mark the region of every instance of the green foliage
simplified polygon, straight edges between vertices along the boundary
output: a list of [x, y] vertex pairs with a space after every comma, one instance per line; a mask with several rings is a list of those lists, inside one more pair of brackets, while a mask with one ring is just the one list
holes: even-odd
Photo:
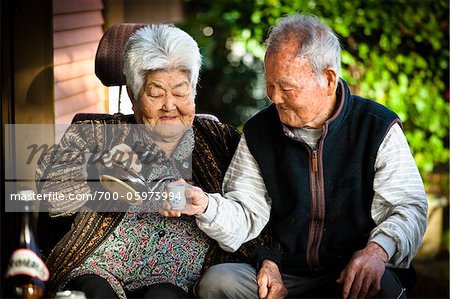
[[[281, 16], [298, 12], [305, 12], [315, 14], [332, 28], [339, 36], [343, 47], [342, 58], [342, 76], [350, 85], [354, 93], [378, 101], [395, 111], [402, 119], [407, 138], [422, 174], [426, 174], [434, 170], [437, 165], [447, 165], [449, 160], [448, 139], [449, 124], [448, 81], [449, 64], [448, 37], [449, 2], [445, 0], [410, 1], [406, 0], [354, 0], [350, 1], [334, 0], [300, 0], [294, 1], [272, 0], [250, 0], [246, 1], [232, 0], [194, 0], [185, 2], [186, 22], [180, 25], [195, 37], [202, 49], [205, 61], [197, 103], [199, 111], [215, 113], [225, 122], [240, 125], [253, 114], [266, 105], [263, 69], [264, 41], [270, 26]], [[213, 30], [212, 36], [206, 36], [203, 32], [209, 25]]]

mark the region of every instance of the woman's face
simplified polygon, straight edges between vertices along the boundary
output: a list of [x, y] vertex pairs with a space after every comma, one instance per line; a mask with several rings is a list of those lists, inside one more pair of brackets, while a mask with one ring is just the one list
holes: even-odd
[[138, 98], [133, 100], [133, 109], [137, 123], [148, 125], [150, 129], [157, 137], [164, 138], [179, 138], [192, 124], [194, 119], [195, 111], [194, 93], [189, 81], [187, 72], [180, 70], [158, 70], [148, 72], [145, 76], [144, 84], [140, 91]]

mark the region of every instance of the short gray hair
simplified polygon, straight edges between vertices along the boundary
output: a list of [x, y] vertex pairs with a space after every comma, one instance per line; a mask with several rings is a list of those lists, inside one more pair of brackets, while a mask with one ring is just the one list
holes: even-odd
[[187, 71], [190, 82], [195, 97], [202, 60], [197, 42], [188, 34], [184, 31], [171, 25], [165, 24], [151, 24], [143, 27], [139, 29], [131, 36], [126, 44], [124, 52], [124, 74], [127, 80], [127, 85], [133, 90], [133, 96], [137, 99], [140, 89], [143, 88], [145, 75], [148, 71], [177, 69]]
[[327, 26], [319, 21], [318, 18], [312, 15], [305, 15], [297, 14], [295, 15], [287, 16], [280, 19], [278, 23], [270, 29], [270, 33], [268, 39], [266, 40], [267, 52], [272, 51], [278, 51], [281, 45], [285, 44], [287, 40], [294, 40], [298, 41], [299, 45], [297, 52], [297, 57], [305, 57], [309, 59], [319, 80], [323, 83], [321, 79], [320, 75], [325, 68], [330, 67], [335, 69], [339, 78], [340, 68], [340, 63], [341, 47], [338, 39], [335, 33]]

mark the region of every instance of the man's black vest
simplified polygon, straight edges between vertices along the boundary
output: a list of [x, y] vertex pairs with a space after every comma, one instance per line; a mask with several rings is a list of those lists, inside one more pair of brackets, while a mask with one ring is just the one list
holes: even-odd
[[371, 216], [371, 206], [374, 194], [373, 186], [375, 161], [379, 147], [386, 134], [394, 123], [400, 123], [398, 116], [387, 108], [377, 103], [351, 94], [345, 82], [341, 80], [338, 85], [337, 104], [333, 117], [324, 124], [322, 136], [319, 141], [317, 151], [313, 151], [304, 143], [291, 139], [284, 134], [281, 123], [274, 105], [269, 106], [250, 119], [244, 126], [244, 132], [249, 149], [259, 165], [264, 181], [272, 201], [271, 221], [274, 233], [281, 243], [283, 251], [281, 265], [283, 273], [301, 275], [311, 271], [328, 270], [340, 271], [346, 264], [354, 252], [365, 247], [370, 233], [375, 224]]

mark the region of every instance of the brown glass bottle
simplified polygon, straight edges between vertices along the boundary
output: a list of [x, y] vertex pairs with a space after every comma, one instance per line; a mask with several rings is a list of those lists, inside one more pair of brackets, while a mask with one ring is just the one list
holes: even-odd
[[31, 206], [33, 202], [34, 192], [30, 190], [24, 190], [19, 193], [20, 197], [24, 204], [24, 211], [22, 217], [22, 225], [18, 242], [11, 256], [5, 278], [5, 294], [6, 298], [43, 298], [45, 295], [45, 283], [49, 277], [49, 272], [44, 262], [42, 261], [38, 245], [36, 241], [31, 222]]

